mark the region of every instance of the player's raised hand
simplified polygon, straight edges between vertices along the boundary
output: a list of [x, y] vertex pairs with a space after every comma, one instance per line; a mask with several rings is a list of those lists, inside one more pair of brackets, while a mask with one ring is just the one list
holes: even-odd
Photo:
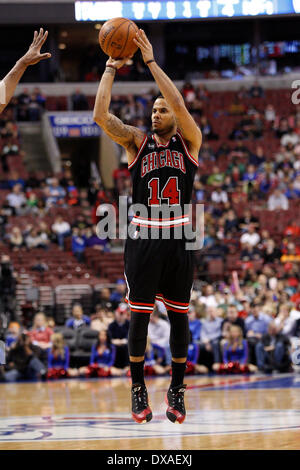
[[33, 41], [28, 50], [26, 54], [22, 57], [22, 61], [26, 66], [31, 65], [33, 65], [39, 62], [44, 59], [47, 59], [51, 57], [51, 53], [40, 53], [41, 48], [45, 42], [47, 38], [48, 34], [48, 30], [44, 32], [43, 28], [40, 28], [39, 34], [36, 30], [34, 33], [34, 36]]
[[110, 57], [109, 58], [106, 63], [106, 66], [112, 66], [116, 69], [118, 69], [120, 68], [128, 62], [129, 62], [132, 56], [121, 59], [114, 59]]
[[139, 48], [140, 48], [143, 58], [144, 62], [146, 63], [151, 60], [154, 60], [153, 50], [152, 46], [145, 33], [142, 29], [138, 29], [140, 30], [136, 33], [136, 38], [132, 39]]

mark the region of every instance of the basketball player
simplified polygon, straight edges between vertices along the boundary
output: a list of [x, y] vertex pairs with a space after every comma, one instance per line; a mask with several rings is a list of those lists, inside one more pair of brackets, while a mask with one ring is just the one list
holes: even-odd
[[[133, 185], [133, 203], [143, 204], [150, 209], [151, 205], [160, 205], [161, 199], [177, 206], [190, 203], [194, 177], [198, 164], [198, 155], [202, 139], [201, 132], [186, 108], [182, 96], [172, 82], [155, 61], [152, 47], [143, 30], [138, 31], [135, 41], [140, 49], [145, 63], [149, 68], [162, 94], [154, 103], [152, 113], [152, 135], [147, 135], [139, 129], [125, 124], [115, 116], [109, 113], [112, 87], [116, 71], [127, 61], [109, 58], [98, 89], [94, 112], [94, 119], [112, 139], [126, 149]], [[126, 240], [125, 253], [125, 275], [128, 289], [127, 300], [131, 310], [131, 317], [128, 342], [132, 383], [132, 417], [138, 424], [152, 420], [152, 412], [148, 402], [148, 395], [144, 380], [144, 359], [149, 318], [154, 306], [155, 298], [163, 301], [167, 309], [171, 327], [170, 334], [170, 345], [172, 356], [172, 380], [166, 396], [167, 408], [167, 416], [170, 421], [182, 423], [186, 414], [184, 400], [185, 384], [183, 384], [189, 340], [188, 308], [193, 280], [193, 264], [192, 251], [185, 250], [185, 239], [145, 239], [132, 237]], [[186, 218], [170, 218], [162, 223], [147, 218], [142, 220], [137, 215], [130, 221], [140, 228], [156, 226], [162, 231], [162, 225], [171, 227], [185, 224]]]
[[51, 57], [51, 53], [45, 53], [41, 54], [40, 50], [42, 46], [45, 42], [48, 35], [48, 31], [44, 32], [42, 27], [39, 32], [35, 31], [33, 41], [25, 55], [18, 60], [15, 65], [12, 69], [0, 83], [0, 113], [4, 110], [7, 105], [12, 97], [15, 91], [16, 87], [24, 73], [26, 69], [29, 65], [33, 65], [43, 60]]

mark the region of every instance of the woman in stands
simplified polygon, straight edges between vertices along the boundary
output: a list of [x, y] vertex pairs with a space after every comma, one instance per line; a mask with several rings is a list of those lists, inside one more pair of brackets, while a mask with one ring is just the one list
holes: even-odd
[[12, 233], [8, 235], [8, 237], [10, 249], [14, 251], [18, 251], [25, 246], [24, 241], [24, 239], [21, 231], [19, 227], [13, 227], [11, 232]]
[[223, 351], [223, 364], [217, 366], [212, 368], [217, 372], [222, 373], [240, 373], [255, 372], [258, 368], [252, 364], [248, 364], [248, 346], [247, 341], [243, 337], [243, 332], [241, 327], [237, 325], [231, 325], [228, 337], [228, 341], [224, 344]]
[[115, 358], [116, 354], [116, 350], [115, 346], [111, 342], [107, 330], [101, 330], [99, 333], [98, 340], [96, 344], [92, 346], [90, 362], [90, 366], [80, 368], [80, 375], [85, 375], [88, 377], [98, 377], [117, 376], [121, 376], [126, 374], [128, 367], [122, 369], [114, 367]]
[[57, 378], [73, 377], [78, 375], [77, 369], [69, 369], [70, 356], [69, 349], [64, 343], [64, 339], [62, 333], [54, 333], [51, 337], [52, 347], [48, 349], [48, 370], [47, 377], [48, 379]]

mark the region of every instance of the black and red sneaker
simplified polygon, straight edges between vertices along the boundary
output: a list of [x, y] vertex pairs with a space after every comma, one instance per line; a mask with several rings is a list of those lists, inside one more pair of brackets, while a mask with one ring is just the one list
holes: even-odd
[[165, 400], [168, 406], [166, 413], [169, 420], [174, 423], [181, 423], [185, 420], [186, 414], [185, 406], [184, 401], [184, 394], [186, 390], [187, 384], [183, 384], [172, 388], [170, 387], [166, 395]]
[[132, 416], [134, 420], [138, 423], [142, 423], [149, 422], [152, 418], [152, 411], [149, 405], [148, 400], [148, 396], [146, 386], [143, 384], [132, 384]]

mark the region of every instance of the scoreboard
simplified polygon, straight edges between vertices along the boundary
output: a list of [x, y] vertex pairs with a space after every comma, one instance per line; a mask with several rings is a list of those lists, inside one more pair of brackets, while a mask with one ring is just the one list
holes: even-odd
[[75, 1], [75, 19], [78, 21], [104, 21], [116, 17], [124, 17], [138, 21], [199, 19], [208, 18], [217, 18], [248, 17], [262, 15], [278, 15], [295, 14], [300, 13], [300, 0], [189, 0], [143, 1], [139, 0], [135, 1], [119, 1]]

